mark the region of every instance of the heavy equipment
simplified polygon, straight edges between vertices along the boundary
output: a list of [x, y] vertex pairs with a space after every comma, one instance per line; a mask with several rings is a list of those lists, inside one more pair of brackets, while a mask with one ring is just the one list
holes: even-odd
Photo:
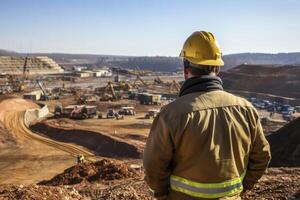
[[147, 114], [145, 116], [146, 120], [147, 119], [155, 118], [159, 112], [159, 109], [149, 109]]
[[57, 95], [52, 94], [49, 90], [48, 92], [44, 85], [42, 81], [40, 80], [36, 80], [36, 84], [38, 85], [42, 92], [41, 98], [40, 100], [46, 101], [48, 100], [59, 99], [59, 96]]
[[60, 104], [55, 105], [55, 109], [54, 113], [55, 117], [67, 117], [73, 119], [82, 119], [93, 118], [98, 117], [97, 107], [96, 106], [80, 105], [71, 105], [64, 107]]
[[104, 89], [100, 98], [101, 101], [115, 101], [119, 99], [119, 97], [117, 96], [115, 91], [114, 88], [113, 84], [110, 82], [109, 81], [107, 85]]
[[121, 108], [118, 113], [121, 115], [133, 115], [134, 117], [135, 113], [136, 115], [135, 108], [131, 106], [124, 106], [126, 107], [121, 107]]
[[111, 119], [114, 118], [118, 120], [123, 119], [124, 119], [124, 115], [121, 114], [117, 112], [113, 109], [109, 109], [107, 112], [107, 119]]
[[172, 93], [173, 92], [178, 93], [179, 92], [181, 87], [179, 83], [174, 80], [173, 80], [170, 85], [169, 88], [169, 92]]
[[157, 84], [163, 84], [164, 83], [162, 79], [156, 74], [156, 78], [154, 79], [154, 83]]
[[136, 78], [132, 85], [134, 86], [132, 87], [138, 88], [138, 85], [136, 84], [139, 80], [146, 88], [147, 86], [147, 85], [144, 80], [143, 80], [139, 74], [136, 76]]

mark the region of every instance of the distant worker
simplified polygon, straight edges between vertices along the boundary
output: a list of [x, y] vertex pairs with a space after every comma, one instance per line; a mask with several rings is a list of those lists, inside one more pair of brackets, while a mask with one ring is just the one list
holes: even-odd
[[185, 81], [180, 90], [179, 98], [163, 108], [154, 121], [145, 147], [143, 161], [146, 175], [145, 179], [149, 186], [151, 192], [157, 199], [180, 200], [203, 199], [240, 199], [240, 193], [251, 188], [262, 176], [270, 160], [270, 150], [269, 145], [264, 135], [258, 114], [255, 108], [246, 100], [224, 91], [222, 85], [222, 80], [217, 76], [223, 63], [221, 51], [213, 34], [209, 32], [201, 31], [192, 34], [186, 41], [180, 55], [183, 59]]
[[79, 164], [84, 163], [84, 159], [85, 159], [83, 155], [81, 154], [77, 156], [77, 163]]

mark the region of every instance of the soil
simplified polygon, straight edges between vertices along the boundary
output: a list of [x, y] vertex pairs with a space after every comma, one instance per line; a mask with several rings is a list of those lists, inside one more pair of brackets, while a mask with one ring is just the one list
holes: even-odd
[[105, 159], [95, 162], [87, 162], [80, 164], [74, 166], [67, 169], [62, 173], [54, 177], [48, 181], [43, 181], [38, 184], [43, 185], [50, 185], [54, 186], [61, 185], [71, 185], [78, 184], [82, 182], [88, 182], [93, 183], [91, 182], [109, 181], [119, 179], [123, 179], [135, 177], [139, 175], [137, 171], [131, 168], [126, 164], [119, 161], [116, 161]]
[[19, 185], [18, 186], [14, 185], [6, 185], [0, 187], [0, 199], [3, 200], [63, 200], [61, 199], [70, 200], [82, 200], [86, 199], [79, 194], [77, 190], [73, 188], [61, 187], [53, 187], [45, 186], [31, 185], [27, 186]]
[[[5, 143], [1, 145], [2, 147], [0, 153], [0, 184], [31, 184], [44, 179], [49, 178], [60, 172], [67, 167], [75, 163], [75, 159], [70, 156], [66, 153], [62, 151], [47, 145], [44, 145], [32, 138], [28, 129], [24, 125], [24, 121], [23, 116], [26, 109], [34, 108], [38, 107], [35, 103], [22, 99], [10, 96], [6, 97], [6, 98], [2, 96], [0, 100], [0, 122], [1, 128], [0, 137]], [[44, 172], [42, 173], [36, 173], [36, 171]]]
[[300, 118], [297, 118], [280, 129], [273, 134], [268, 136], [267, 138], [270, 144], [272, 156], [272, 160], [271, 161], [270, 166], [295, 167], [300, 167]]
[[6, 148], [9, 147], [15, 146], [17, 142], [15, 138], [13, 136], [6, 128], [2, 122], [0, 122], [0, 149]]
[[253, 189], [243, 194], [243, 199], [251, 200], [256, 199], [254, 200], [273, 199], [286, 199], [293, 200], [300, 199], [300, 168], [269, 168], [266, 173], [261, 179], [257, 185], [255, 185]]
[[[300, 187], [299, 183], [300, 177], [300, 168], [270, 168], [267, 172], [262, 178], [257, 185], [255, 185], [254, 189], [246, 192], [242, 194], [242, 200], [260, 200], [271, 199], [269, 200], [286, 199], [293, 200], [300, 199]], [[132, 182], [127, 182], [123, 184], [107, 188], [98, 193], [96, 196], [97, 192], [92, 192], [94, 195], [91, 195], [92, 199], [126, 200], [129, 199], [135, 200], [146, 199], [152, 199], [149, 193], [147, 185], [144, 181], [136, 181]], [[79, 192], [85, 193], [83, 191], [79, 190]]]

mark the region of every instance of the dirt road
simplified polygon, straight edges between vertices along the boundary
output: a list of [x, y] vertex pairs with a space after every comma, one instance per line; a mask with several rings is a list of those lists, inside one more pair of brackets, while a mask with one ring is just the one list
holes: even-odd
[[65, 168], [75, 164], [76, 160], [75, 155], [82, 154], [91, 159], [92, 159], [93, 154], [86, 150], [70, 144], [66, 144], [47, 139], [33, 133], [24, 125], [24, 110], [31, 108], [36, 108], [37, 104], [20, 99], [15, 98], [13, 99], [7, 99], [0, 102], [0, 120], [16, 142], [16, 145], [9, 146], [0, 150], [0, 184], [12, 183], [25, 184], [34, 183], [47, 178], [51, 177], [56, 174], [62, 172]]

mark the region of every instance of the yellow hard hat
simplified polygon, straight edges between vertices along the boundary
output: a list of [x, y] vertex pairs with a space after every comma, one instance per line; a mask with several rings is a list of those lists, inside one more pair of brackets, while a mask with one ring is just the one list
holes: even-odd
[[221, 66], [225, 65], [222, 59], [222, 55], [221, 50], [213, 34], [209, 32], [203, 31], [196, 31], [186, 40], [181, 51], [180, 56], [186, 59], [190, 62], [197, 65]]

